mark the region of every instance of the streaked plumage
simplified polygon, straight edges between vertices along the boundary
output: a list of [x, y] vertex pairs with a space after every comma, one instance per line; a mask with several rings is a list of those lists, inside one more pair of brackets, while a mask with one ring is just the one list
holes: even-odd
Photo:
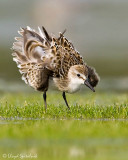
[[[66, 92], [72, 93], [80, 89], [81, 84], [83, 84], [88, 80], [87, 84], [86, 85], [93, 90], [95, 89], [91, 88], [96, 86], [99, 80], [98, 76], [94, 69], [85, 64], [84, 60], [80, 54], [75, 48], [71, 42], [66, 39], [63, 35], [65, 31], [59, 34], [61, 35], [58, 38], [54, 36], [50, 36], [47, 32], [44, 27], [42, 27], [43, 31], [42, 33], [40, 27], [38, 32], [34, 30], [29, 27], [26, 28], [22, 28], [18, 33], [22, 36], [21, 37], [17, 37], [15, 38], [16, 42], [13, 43], [13, 48], [12, 46], [13, 51], [12, 56], [13, 54], [13, 60], [16, 62], [20, 72], [22, 74], [22, 78], [25, 82], [27, 84], [34, 88], [35, 89], [44, 92], [44, 101], [46, 98], [46, 92], [48, 89], [49, 84], [49, 80], [50, 76], [53, 79], [54, 83], [58, 88], [60, 91], [64, 92], [63, 95], [66, 103], [65, 91]], [[66, 102], [67, 106], [69, 105]], [[46, 104], [45, 102], [45, 106], [46, 108]]]

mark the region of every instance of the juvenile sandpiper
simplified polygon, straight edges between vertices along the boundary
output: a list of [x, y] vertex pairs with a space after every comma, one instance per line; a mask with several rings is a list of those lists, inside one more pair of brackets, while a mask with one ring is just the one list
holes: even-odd
[[46, 93], [49, 87], [49, 79], [52, 79], [54, 83], [58, 90], [62, 91], [62, 95], [67, 106], [70, 110], [66, 97], [65, 92], [69, 93], [73, 93], [79, 90], [81, 85], [85, 85], [90, 88], [95, 93], [94, 87], [98, 84], [99, 78], [98, 74], [96, 73], [95, 69], [89, 66], [84, 62], [83, 58], [73, 45], [64, 35], [66, 30], [57, 37], [53, 35], [49, 35], [45, 28], [43, 26], [41, 30], [38, 26], [38, 31], [36, 31], [27, 26], [26, 28], [22, 28], [17, 32], [22, 36], [18, 37], [15, 37], [16, 42], [14, 42], [12, 47], [13, 53], [13, 60], [16, 62], [20, 72], [22, 75], [22, 79], [27, 84], [37, 90], [43, 92], [43, 96], [45, 108], [47, 110]]

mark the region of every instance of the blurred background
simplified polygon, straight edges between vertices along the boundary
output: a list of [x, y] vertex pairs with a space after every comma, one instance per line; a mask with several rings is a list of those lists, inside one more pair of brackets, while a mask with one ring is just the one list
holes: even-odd
[[118, 90], [128, 90], [128, 23], [128, 0], [64, 0], [66, 1], [60, 0], [18, 0], [20, 1], [14, 0], [0, 0], [0, 91], [7, 90], [20, 90], [24, 89], [28, 90], [29, 88], [22, 82], [21, 77], [16, 66], [15, 62], [12, 61], [11, 50], [12, 45], [15, 36], [18, 36], [17, 30], [21, 27], [29, 26], [35, 29], [39, 26], [45, 26], [48, 31], [58, 36], [58, 33], [66, 28], [67, 30], [65, 36], [70, 40], [71, 40], [76, 48], [83, 56], [88, 65], [95, 67], [101, 78], [101, 82], [99, 84], [99, 89]]

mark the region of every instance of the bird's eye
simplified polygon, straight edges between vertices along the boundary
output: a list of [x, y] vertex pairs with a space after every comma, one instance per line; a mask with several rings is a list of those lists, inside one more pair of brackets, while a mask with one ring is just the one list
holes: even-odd
[[77, 74], [78, 77], [80, 77], [80, 74]]

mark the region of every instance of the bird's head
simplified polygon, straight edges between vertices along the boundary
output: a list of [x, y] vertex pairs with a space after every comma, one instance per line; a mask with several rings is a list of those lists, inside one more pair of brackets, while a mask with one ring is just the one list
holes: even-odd
[[77, 85], [79, 85], [83, 84], [87, 86], [89, 88], [94, 92], [95, 92], [94, 88], [97, 84], [99, 80], [99, 78], [96, 72], [95, 71], [95, 70], [90, 67], [86, 65], [75, 65], [71, 67], [70, 67], [69, 71], [68, 76], [71, 82]]

